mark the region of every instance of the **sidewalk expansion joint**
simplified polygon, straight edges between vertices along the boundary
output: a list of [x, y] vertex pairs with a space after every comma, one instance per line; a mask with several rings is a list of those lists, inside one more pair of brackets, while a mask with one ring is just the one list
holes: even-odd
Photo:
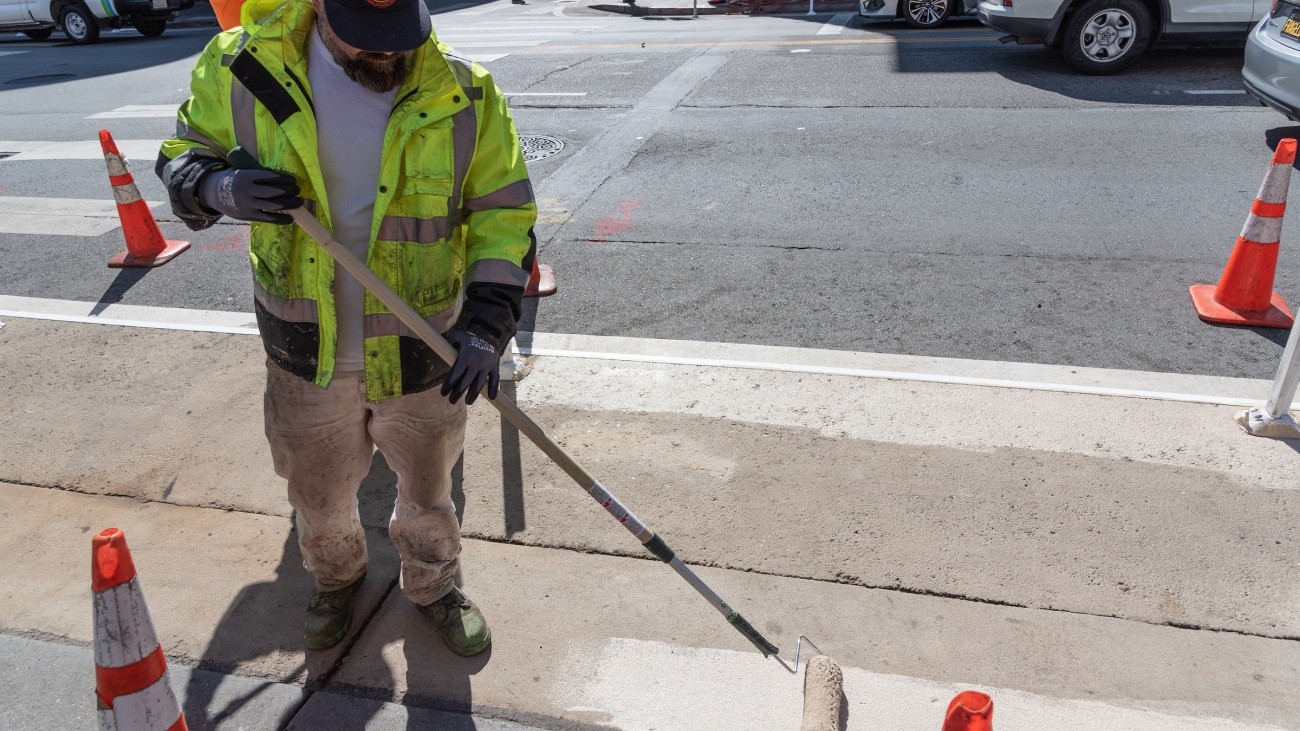
[[399, 580], [394, 578], [368, 615], [361, 621], [360, 625], [346, 644], [343, 650], [331, 665], [321, 673], [319, 679], [312, 683], [303, 685], [302, 698], [277, 731], [286, 731], [316, 692], [325, 690], [335, 674], [341, 669], [373, 620], [384, 606], [399, 584]]
[[160, 498], [152, 498], [139, 495], [105, 491], [92, 491], [70, 486], [31, 482], [18, 479], [0, 477], [0, 483], [24, 487], [54, 490], [92, 497], [107, 497], [131, 500], [143, 504], [160, 504], [174, 507], [213, 510], [228, 513], [236, 513], [266, 517], [289, 519], [281, 514], [253, 511], [233, 506], [214, 504], [205, 505], [173, 502], [166, 499], [174, 485], [170, 484], [164, 489], [164, 496]]
[[[855, 577], [842, 575], [831, 578], [806, 575], [778, 573], [754, 568], [723, 564], [707, 561], [685, 561], [689, 566], [741, 572], [774, 578], [803, 580], [831, 584], [838, 584], [876, 591], [883, 591], [951, 600], [977, 604], [1118, 620], [1153, 626], [1164, 626], [1180, 630], [1203, 631], [1270, 640], [1300, 642], [1300, 635], [1268, 633], [1165, 620], [1161, 621], [1048, 606], [1034, 605], [930, 589], [913, 588], [900, 585], [880, 585], [865, 583]], [[537, 541], [527, 542], [466, 532], [462, 532], [462, 538], [496, 544], [566, 551], [588, 555], [659, 562], [657, 558], [638, 551], [612, 551]]]

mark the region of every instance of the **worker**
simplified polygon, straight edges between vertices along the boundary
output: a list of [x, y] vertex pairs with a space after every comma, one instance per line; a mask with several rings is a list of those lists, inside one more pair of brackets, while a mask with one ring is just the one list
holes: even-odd
[[[515, 128], [502, 93], [487, 72], [435, 40], [423, 0], [247, 0], [241, 27], [211, 40], [192, 73], [191, 96], [179, 109], [177, 136], [163, 143], [157, 167], [176, 215], [197, 231], [224, 216], [251, 222], [250, 247], [255, 313], [267, 356], [265, 427], [276, 472], [286, 480], [304, 562], [317, 583], [306, 613], [305, 642], [309, 649], [329, 648], [347, 635], [353, 601], [367, 570], [367, 551], [356, 495], [377, 446], [399, 479], [388, 532], [401, 558], [400, 590], [435, 624], [450, 650], [467, 657], [487, 649], [491, 635], [481, 612], [455, 584], [461, 536], [451, 497], [451, 472], [463, 449], [466, 409], [482, 390], [497, 397], [500, 356], [514, 334], [535, 253], [536, 205]], [[298, 227], [285, 211], [305, 206], [348, 248], [458, 349], [449, 367]], [[255, 153], [261, 166], [241, 165], [236, 147]]]

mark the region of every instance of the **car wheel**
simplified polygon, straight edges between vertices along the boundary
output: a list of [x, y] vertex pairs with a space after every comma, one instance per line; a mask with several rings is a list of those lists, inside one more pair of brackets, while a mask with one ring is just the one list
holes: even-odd
[[133, 27], [142, 35], [146, 37], [156, 37], [162, 35], [166, 28], [166, 20], [154, 18], [142, 18], [133, 20]]
[[60, 25], [63, 32], [74, 44], [79, 45], [94, 43], [99, 39], [100, 29], [92, 14], [83, 5], [70, 5], [63, 8], [60, 15]]
[[1091, 75], [1107, 75], [1119, 72], [1131, 65], [1147, 50], [1151, 39], [1152, 21], [1146, 6], [1137, 0], [1090, 0], [1077, 8], [1071, 15], [1061, 42], [1061, 51], [1066, 62], [1077, 71]]
[[42, 29], [23, 31], [24, 35], [33, 40], [41, 41], [49, 39], [53, 32], [53, 28], [42, 28]]
[[953, 4], [956, 0], [904, 0], [903, 15], [909, 26], [916, 28], [935, 28], [943, 25], [951, 15]]

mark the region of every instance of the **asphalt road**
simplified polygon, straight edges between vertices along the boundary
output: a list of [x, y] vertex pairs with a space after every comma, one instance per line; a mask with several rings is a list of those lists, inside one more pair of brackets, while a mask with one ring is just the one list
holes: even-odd
[[[1300, 131], [1240, 93], [1240, 50], [1159, 51], [1117, 78], [1073, 75], [1049, 49], [998, 45], [993, 35], [969, 19], [925, 34], [894, 25], [826, 25], [831, 16], [634, 18], [569, 6], [535, 4], [484, 10], [476, 6], [434, 15], [439, 34], [484, 61], [511, 98], [520, 133], [558, 138], [565, 149], [530, 165], [542, 204], [542, 259], [559, 271], [560, 293], [530, 308], [523, 328], [550, 332], [734, 342], [1263, 378], [1272, 378], [1286, 332], [1218, 327], [1197, 320], [1185, 288], [1218, 279], [1278, 139]], [[126, 31], [86, 48], [0, 37], [0, 95], [0, 141], [90, 141], [106, 125], [119, 140], [159, 140], [172, 130], [168, 117], [86, 119], [128, 105], [174, 105], [185, 98], [189, 66], [212, 31], [194, 28], [147, 40]], [[115, 273], [102, 262], [123, 247], [117, 230], [95, 236], [0, 233], [0, 294], [222, 310], [251, 311], [243, 227], [227, 222], [203, 232], [188, 232], [162, 208], [166, 234], [195, 242], [192, 251], [159, 271]], [[109, 192], [97, 159], [23, 159], [0, 160], [0, 196], [106, 199]], [[1276, 289], [1300, 299], [1300, 259], [1284, 240]], [[165, 200], [148, 159], [134, 162], [145, 198]]]

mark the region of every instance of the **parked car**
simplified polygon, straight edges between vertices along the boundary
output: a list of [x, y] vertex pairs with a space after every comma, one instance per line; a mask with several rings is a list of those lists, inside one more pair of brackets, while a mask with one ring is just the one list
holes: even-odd
[[1101, 75], [1117, 73], [1131, 65], [1152, 45], [1242, 45], [1254, 22], [1268, 14], [1271, 0], [980, 0], [977, 11], [980, 21], [991, 28], [1009, 34], [1003, 41], [1056, 47], [1070, 66], [1084, 74]]
[[974, 14], [978, 0], [859, 0], [859, 15], [865, 18], [892, 20], [901, 18], [914, 28], [936, 28], [944, 25], [951, 16]]
[[195, 0], [92, 0], [88, 3], [81, 0], [0, 0], [0, 31], [21, 32], [35, 40], [47, 40], [57, 27], [75, 44], [89, 44], [98, 40], [102, 28], [134, 27], [138, 32], [147, 37], [160, 36], [165, 30], [167, 21], [174, 19], [179, 11], [193, 6]]
[[1260, 102], [1280, 112], [1292, 121], [1300, 121], [1300, 0], [1281, 0], [1274, 5], [1270, 14], [1259, 23], [1247, 39], [1243, 77], [1246, 90]]

